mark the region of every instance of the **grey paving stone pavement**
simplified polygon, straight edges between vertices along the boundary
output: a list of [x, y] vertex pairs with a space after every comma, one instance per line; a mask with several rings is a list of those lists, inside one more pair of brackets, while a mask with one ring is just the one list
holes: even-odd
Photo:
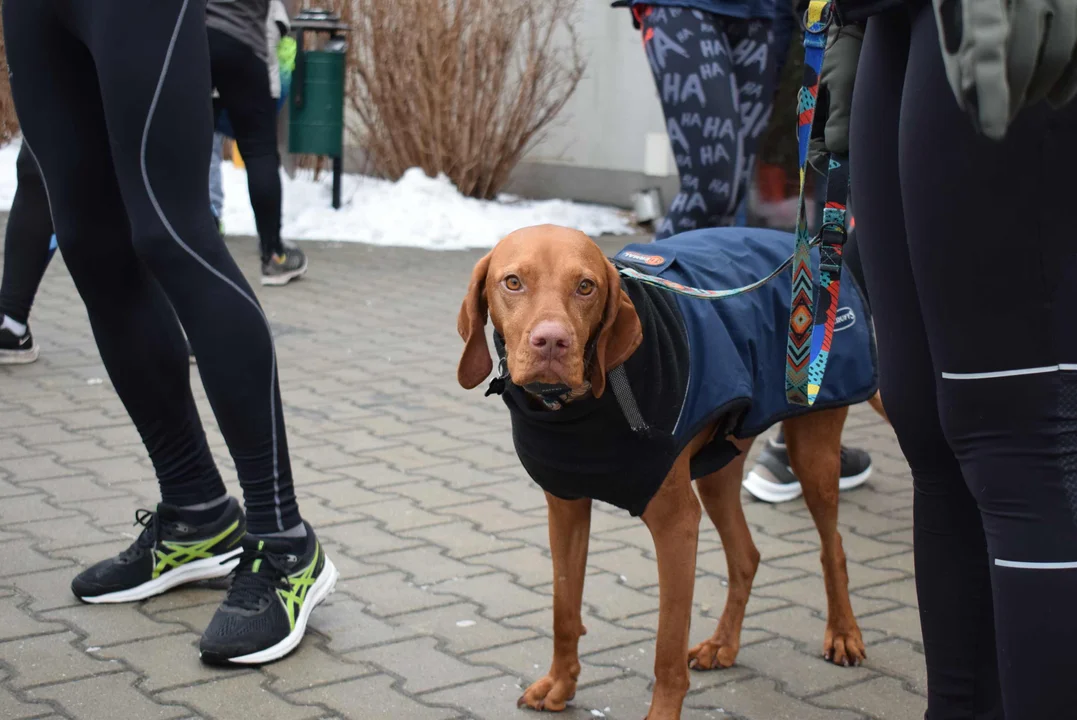
[[[59, 255], [47, 273], [31, 321], [43, 351], [37, 364], [0, 370], [0, 718], [211, 718], [408, 718], [440, 720], [532, 718], [514, 704], [523, 687], [546, 672], [551, 652], [551, 573], [542, 496], [516, 462], [503, 404], [457, 387], [454, 373], [461, 345], [454, 320], [476, 252], [434, 252], [308, 242], [309, 277], [284, 289], [257, 289], [275, 331], [292, 460], [302, 512], [318, 530], [342, 574], [336, 593], [313, 614], [309, 635], [294, 655], [266, 668], [229, 672], [200, 666], [196, 638], [222, 596], [222, 583], [197, 585], [129, 606], [81, 607], [67, 585], [80, 568], [129, 544], [135, 508], [152, 507], [157, 491], [151, 465], [104, 371], [80, 300]], [[911, 480], [892, 432], [867, 407], [852, 411], [844, 442], [871, 450], [877, 470], [865, 487], [842, 495], [840, 522], [848, 555], [853, 604], [868, 642], [868, 662], [856, 670], [831, 667], [820, 658], [825, 602], [815, 530], [801, 500], [773, 507], [744, 496], [746, 514], [763, 560], [748, 610], [738, 665], [730, 670], [693, 675], [685, 720], [912, 720], [923, 716], [925, 679], [911, 562]], [[607, 506], [596, 506], [585, 598], [588, 632], [581, 644], [583, 670], [577, 695], [564, 718], [639, 719], [647, 713], [657, 612], [657, 577], [650, 537], [640, 522]], [[725, 563], [717, 533], [703, 522], [692, 639], [710, 635], [725, 598]], [[240, 491], [194, 367], [191, 378], [212, 445], [234, 494]], [[242, 237], [229, 243], [244, 272], [255, 281], [257, 262], [254, 241]]]

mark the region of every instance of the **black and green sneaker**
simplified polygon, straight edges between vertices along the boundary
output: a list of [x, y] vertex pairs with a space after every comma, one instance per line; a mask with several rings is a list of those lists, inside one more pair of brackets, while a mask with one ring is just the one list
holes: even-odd
[[245, 517], [237, 501], [229, 498], [219, 519], [197, 526], [182, 520], [180, 510], [161, 502], [155, 511], [141, 509], [136, 512], [136, 523], [145, 528], [131, 546], [115, 557], [101, 561], [80, 573], [72, 582], [72, 592], [85, 603], [114, 603], [138, 601], [160, 594], [181, 584], [226, 576], [237, 566], [242, 550], [241, 543], [246, 531]]
[[305, 632], [311, 611], [333, 591], [338, 577], [338, 571], [324, 553], [311, 527], [305, 523], [307, 534], [304, 538], [276, 538], [260, 539], [250, 535], [243, 541], [244, 551], [226, 598], [207, 627], [200, 641], [200, 656], [203, 662], [214, 665], [260, 665], [283, 658], [298, 646]]

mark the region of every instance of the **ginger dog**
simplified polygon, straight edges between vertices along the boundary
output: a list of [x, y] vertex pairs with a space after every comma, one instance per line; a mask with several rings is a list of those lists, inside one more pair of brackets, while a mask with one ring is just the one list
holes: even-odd
[[[463, 388], [475, 388], [495, 370], [484, 328], [490, 317], [501, 362], [491, 391], [501, 393], [511, 412], [517, 451], [528, 472], [546, 491], [553, 572], [553, 658], [548, 673], [528, 688], [517, 704], [538, 710], [561, 711], [574, 696], [580, 669], [577, 641], [585, 632], [581, 612], [593, 498], [615, 503], [641, 517], [655, 543], [660, 589], [654, 688], [647, 720], [676, 720], [689, 686], [689, 671], [731, 667], [735, 663], [746, 606], [760, 558], [742, 510], [740, 490], [753, 415], [773, 396], [779, 398], [790, 459], [819, 534], [828, 609], [822, 653], [835, 665], [858, 665], [865, 657], [864, 643], [850, 603], [845, 555], [837, 526], [841, 433], [849, 405], [877, 397], [868, 318], [855, 336], [837, 333], [826, 381], [815, 408], [792, 408], [770, 391], [735, 389], [733, 400], [705, 412], [685, 436], [686, 408], [737, 374], [755, 376], [742, 358], [764, 354], [764, 343], [781, 362], [788, 317], [789, 281], [744, 302], [752, 305], [720, 305], [718, 310], [749, 323], [746, 331], [709, 330], [707, 339], [692, 337], [686, 318], [694, 313], [708, 323], [711, 301], [677, 297], [665, 290], [621, 277], [619, 270], [584, 233], [551, 225], [512, 232], [476, 264], [459, 315], [458, 330], [465, 343], [457, 375]], [[616, 258], [640, 268], [663, 265], [688, 273], [696, 258], [727, 251], [781, 256], [792, 235], [719, 227], [624, 250]], [[688, 648], [701, 505], [718, 530], [727, 559], [729, 584], [726, 605], [713, 635]], [[870, 358], [861, 383], [843, 397], [824, 398], [830, 378], [857, 376], [841, 359], [855, 355]], [[774, 292], [778, 325], [767, 330], [754, 314]], [[717, 371], [702, 379], [697, 352], [711, 352]], [[724, 331], [730, 338], [726, 346], [709, 344]]]

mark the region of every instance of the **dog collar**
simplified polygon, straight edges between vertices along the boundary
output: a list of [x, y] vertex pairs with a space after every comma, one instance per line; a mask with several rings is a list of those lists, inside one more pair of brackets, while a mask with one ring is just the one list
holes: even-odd
[[[633, 432], [647, 436], [652, 432], [640, 412], [628, 381], [624, 363], [607, 372], [608, 383], [613, 391], [619, 406]], [[536, 383], [521, 387], [524, 391], [538, 397], [549, 410], [559, 410], [569, 401], [572, 389], [565, 385], [552, 385]], [[495, 330], [493, 334], [495, 347], [499, 357], [498, 373], [491, 381], [485, 396], [493, 394], [501, 395], [511, 381], [504, 341], [500, 334]], [[588, 367], [593, 359], [596, 342], [591, 341], [584, 359]]]
[[[573, 392], [572, 388], [564, 384], [530, 383], [519, 387], [529, 394], [539, 399], [548, 410], [559, 410], [568, 401]], [[501, 395], [504, 391], [507, 384], [512, 382], [507, 362], [507, 355], [503, 338], [497, 331], [493, 333], [494, 345], [499, 358], [498, 373], [491, 381], [485, 396], [493, 394]], [[593, 340], [588, 346], [584, 359], [585, 367], [589, 367], [595, 348], [595, 343]]]

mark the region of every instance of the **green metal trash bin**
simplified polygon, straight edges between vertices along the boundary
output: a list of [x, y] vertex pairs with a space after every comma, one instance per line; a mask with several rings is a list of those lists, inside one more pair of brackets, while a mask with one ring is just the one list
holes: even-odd
[[[339, 16], [323, 10], [307, 10], [300, 12], [290, 26], [296, 34], [296, 59], [293, 73], [289, 114], [289, 153], [330, 156], [333, 160], [333, 207], [339, 210], [341, 185], [343, 146], [346, 46], [343, 34], [350, 28], [341, 21]], [[319, 49], [304, 49], [306, 32], [329, 33], [329, 40]]]
[[303, 52], [304, 75], [302, 79], [302, 101], [300, 105], [290, 108], [289, 151], [293, 153], [323, 155], [338, 157], [342, 155], [343, 139], [345, 56], [343, 51], [318, 50]]

